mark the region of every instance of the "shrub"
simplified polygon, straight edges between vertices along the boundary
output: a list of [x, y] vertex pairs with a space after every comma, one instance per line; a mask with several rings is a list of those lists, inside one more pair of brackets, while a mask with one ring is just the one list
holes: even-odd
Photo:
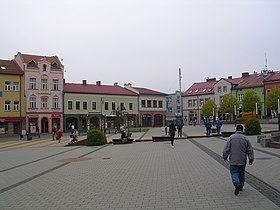
[[88, 131], [87, 135], [86, 144], [88, 146], [95, 146], [104, 145], [106, 142], [106, 138], [103, 132], [99, 131], [101, 130], [91, 129], [93, 130]]
[[251, 118], [247, 120], [246, 119], [245, 126], [245, 134], [248, 135], [257, 135], [261, 133], [261, 128], [259, 120], [255, 118]]

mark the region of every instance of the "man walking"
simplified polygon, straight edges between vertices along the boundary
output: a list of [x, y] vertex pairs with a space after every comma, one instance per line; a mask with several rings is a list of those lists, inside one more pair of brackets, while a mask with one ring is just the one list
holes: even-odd
[[174, 138], [176, 130], [175, 126], [173, 122], [174, 121], [172, 121], [169, 127], [169, 133], [171, 141], [171, 145], [174, 146]]
[[249, 160], [249, 163], [251, 166], [254, 160], [254, 154], [252, 146], [248, 139], [244, 134], [243, 136], [243, 126], [241, 125], [237, 125], [235, 134], [232, 134], [227, 141], [224, 147], [223, 152], [223, 158], [226, 163], [228, 157], [229, 155], [230, 165], [230, 170], [232, 182], [235, 187], [234, 195], [235, 194], [236, 196], [240, 193], [238, 192], [243, 190], [243, 188], [245, 180], [245, 168], [247, 160], [247, 155]]

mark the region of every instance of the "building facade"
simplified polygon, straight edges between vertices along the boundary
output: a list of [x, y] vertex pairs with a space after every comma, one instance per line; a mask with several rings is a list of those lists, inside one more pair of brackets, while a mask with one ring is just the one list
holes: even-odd
[[171, 123], [172, 121], [176, 123], [180, 123], [183, 122], [183, 118], [182, 109], [183, 104], [182, 100], [181, 93], [180, 91], [177, 91], [173, 94], [169, 94], [166, 98], [166, 108], [167, 112], [166, 119], [167, 124]]
[[120, 86], [116, 83], [113, 85], [105, 85], [101, 84], [101, 81], [97, 81], [96, 84], [88, 84], [86, 80], [82, 80], [82, 84], [72, 83], [64, 83], [64, 120], [65, 130], [69, 130], [71, 124], [74, 124], [79, 131], [85, 131], [89, 129], [96, 128], [104, 131], [114, 129], [117, 127], [118, 114], [122, 114], [122, 124], [124, 124], [128, 127], [134, 127], [138, 126], [138, 95], [135, 93]]
[[125, 88], [134, 92], [138, 95], [139, 105], [139, 125], [142, 127], [158, 127], [165, 126], [166, 124], [166, 98], [167, 94], [146, 88], [134, 87], [130, 84], [125, 84]]
[[183, 108], [184, 125], [191, 125], [202, 124], [203, 122], [203, 115], [201, 114], [201, 110], [206, 100], [210, 99], [215, 100], [214, 95], [214, 86], [216, 82], [216, 78], [211, 78], [206, 80], [206, 82], [201, 82], [195, 83], [182, 94]]
[[0, 135], [3, 134], [12, 135], [16, 134], [21, 135], [26, 128], [25, 121], [26, 114], [25, 109], [24, 86], [24, 79], [23, 75], [24, 73], [14, 60], [0, 60], [0, 108]]
[[25, 89], [26, 109], [26, 122], [27, 128], [26, 128], [29, 133], [50, 133], [53, 127], [59, 128], [63, 129], [63, 108], [62, 104], [63, 94], [62, 95], [63, 87], [64, 67], [61, 63], [57, 56], [43, 56], [23, 54], [19, 52], [15, 57], [15, 61], [21, 68], [24, 72]]

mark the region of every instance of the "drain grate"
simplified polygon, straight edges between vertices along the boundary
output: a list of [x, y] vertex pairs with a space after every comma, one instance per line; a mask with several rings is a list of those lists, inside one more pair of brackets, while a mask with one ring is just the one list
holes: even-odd
[[109, 157], [104, 157], [106, 158], [102, 158], [103, 160], [112, 159]]

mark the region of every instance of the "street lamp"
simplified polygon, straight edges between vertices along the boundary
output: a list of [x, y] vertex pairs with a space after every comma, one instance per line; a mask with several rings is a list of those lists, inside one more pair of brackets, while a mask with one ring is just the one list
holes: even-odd
[[278, 102], [277, 100], [278, 104], [278, 114], [277, 112], [278, 118], [278, 131], [280, 131], [280, 99], [278, 96]]

